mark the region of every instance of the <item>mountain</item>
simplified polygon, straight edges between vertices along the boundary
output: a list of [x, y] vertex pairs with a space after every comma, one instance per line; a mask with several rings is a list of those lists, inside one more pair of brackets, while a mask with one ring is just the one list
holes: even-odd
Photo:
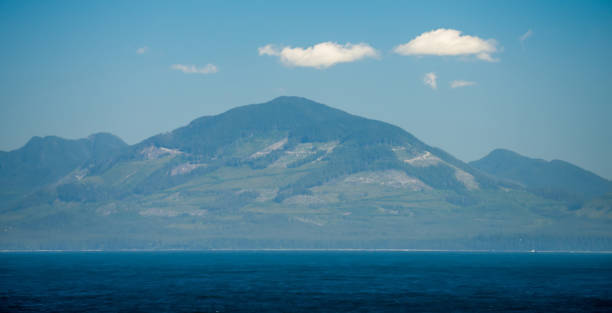
[[499, 178], [516, 183], [543, 197], [571, 202], [575, 208], [579, 208], [584, 202], [612, 191], [612, 182], [597, 175], [567, 162], [559, 160], [546, 161], [541, 159], [529, 158], [508, 150], [496, 149], [481, 159], [468, 164], [484, 172]]
[[[103, 160], [107, 163], [91, 167], [93, 173], [102, 173], [118, 162], [156, 159], [164, 155], [181, 155], [174, 160], [183, 162], [182, 167], [210, 171], [221, 168], [246, 166], [252, 169], [263, 169], [270, 166], [292, 168], [322, 160], [326, 160], [295, 181], [279, 186], [280, 190], [274, 200], [280, 201], [296, 194], [309, 193], [308, 189], [338, 177], [365, 170], [378, 170], [395, 169], [416, 177], [432, 187], [462, 191], [490, 185], [491, 181], [464, 163], [438, 149], [428, 146], [400, 128], [389, 124], [356, 116], [303, 98], [293, 97], [281, 97], [266, 103], [243, 106], [228, 111], [220, 115], [203, 117], [195, 120], [188, 125], [167, 133], [155, 136], [135, 145], [113, 160]], [[173, 170], [165, 167], [149, 178], [133, 185], [135, 193], [149, 192], [169, 187], [180, 178], [167, 179], [167, 172]], [[127, 192], [126, 187], [122, 186], [122, 191]]]
[[154, 136], [134, 145], [127, 145], [112, 135], [71, 141], [52, 137], [33, 139], [24, 148], [0, 154], [0, 181], [20, 186], [18, 191], [0, 194], [0, 249], [37, 249], [284, 248], [414, 248], [437, 249], [568, 249], [599, 250], [612, 248], [610, 227], [611, 215], [605, 212], [606, 197], [580, 209], [572, 208], [567, 201], [545, 197], [530, 190], [523, 182], [502, 177], [465, 163], [440, 149], [430, 146], [399, 127], [354, 115], [300, 97], [280, 97], [268, 102], [237, 107], [219, 115], [201, 117], [173, 131]]
[[87, 161], [97, 158], [106, 158], [126, 147], [128, 145], [117, 137], [106, 133], [97, 133], [85, 139], [69, 140], [53, 136], [42, 137], [34, 137], [23, 147], [13, 151], [0, 153], [0, 194], [3, 199], [14, 198], [32, 191], [38, 187], [54, 182], [81, 166]]

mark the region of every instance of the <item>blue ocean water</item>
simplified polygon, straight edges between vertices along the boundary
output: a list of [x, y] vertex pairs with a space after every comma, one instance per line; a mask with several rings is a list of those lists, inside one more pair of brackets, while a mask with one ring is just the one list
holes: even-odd
[[209, 252], [52, 252], [0, 253], [0, 310], [16, 312], [44, 311], [51, 312], [560, 312], [612, 312], [612, 254], [421, 252], [315, 251], [213, 251]]

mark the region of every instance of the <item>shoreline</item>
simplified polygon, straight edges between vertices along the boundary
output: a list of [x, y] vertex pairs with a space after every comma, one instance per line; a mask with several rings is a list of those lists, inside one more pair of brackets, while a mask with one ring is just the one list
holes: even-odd
[[414, 253], [425, 252], [454, 253], [490, 253], [495, 254], [510, 253], [535, 254], [612, 254], [612, 251], [565, 250], [456, 250], [434, 249], [364, 249], [340, 248], [324, 249], [306, 248], [302, 249], [298, 248], [271, 248], [249, 249], [215, 248], [213, 249], [111, 249], [107, 250], [103, 249], [85, 249], [75, 250], [69, 249], [65, 250], [61, 249], [22, 249], [24, 250], [10, 249], [0, 250], [0, 253], [72, 253], [76, 252], [85, 253], [114, 252], [207, 252], [409, 252], [416, 252]]

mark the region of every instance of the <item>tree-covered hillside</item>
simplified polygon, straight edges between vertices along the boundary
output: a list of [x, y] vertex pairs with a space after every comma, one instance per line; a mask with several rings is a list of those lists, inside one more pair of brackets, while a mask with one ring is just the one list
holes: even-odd
[[526, 187], [532, 192], [547, 198], [568, 201], [576, 210], [585, 202], [595, 197], [601, 196], [608, 192], [612, 192], [612, 182], [597, 175], [567, 162], [559, 160], [548, 161], [526, 157], [512, 151], [501, 149], [496, 149], [486, 156], [479, 160], [470, 162], [470, 165], [482, 171], [502, 179], [510, 181]]
[[[0, 182], [4, 185], [0, 199], [0, 226], [4, 233], [0, 240], [0, 248], [22, 249], [61, 248], [246, 248], [354, 247], [369, 248], [497, 248], [504, 249], [534, 247], [602, 249], [610, 247], [610, 213], [597, 208], [607, 208], [605, 196], [577, 208], [568, 199], [551, 197], [534, 189], [524, 181], [505, 176], [481, 166], [473, 167], [436, 148], [422, 142], [401, 128], [382, 122], [359, 117], [300, 97], [280, 97], [269, 102], [238, 107], [218, 115], [198, 118], [188, 125], [129, 146], [113, 135], [101, 134], [78, 140], [67, 140], [55, 137], [35, 138], [21, 149], [0, 153]], [[588, 176], [577, 176], [587, 185], [593, 180]], [[579, 192], [583, 191], [577, 184], [566, 187]]]

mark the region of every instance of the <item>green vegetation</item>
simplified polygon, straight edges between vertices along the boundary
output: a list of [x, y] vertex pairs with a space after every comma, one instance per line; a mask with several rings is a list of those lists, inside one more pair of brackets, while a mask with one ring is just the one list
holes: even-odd
[[[219, 115], [199, 118], [186, 126], [129, 147], [112, 135], [97, 135], [81, 140], [66, 140], [54, 137], [32, 139], [23, 149], [0, 153], [0, 182], [3, 187], [0, 197], [0, 249], [99, 248], [343, 248], [489, 248], [512, 249], [518, 247], [555, 248], [588, 247], [592, 249], [610, 249], [610, 197], [604, 195], [591, 199], [586, 196], [599, 190], [602, 178], [594, 178], [564, 164], [536, 165], [524, 171], [510, 158], [497, 159], [496, 154], [468, 166], [442, 150], [426, 145], [405, 131], [392, 125], [355, 116], [302, 98], [282, 97], [267, 103], [239, 107]], [[545, 174], [550, 172], [558, 176], [532, 178], [530, 173]], [[558, 183], [570, 178], [574, 181], [559, 188]]]
[[508, 150], [498, 149], [481, 159], [470, 163], [470, 165], [482, 171], [500, 178], [523, 186], [533, 193], [549, 199], [566, 202], [572, 209], [579, 209], [586, 201], [612, 191], [612, 182], [564, 161], [556, 160], [548, 162], [544, 160], [529, 158]]

